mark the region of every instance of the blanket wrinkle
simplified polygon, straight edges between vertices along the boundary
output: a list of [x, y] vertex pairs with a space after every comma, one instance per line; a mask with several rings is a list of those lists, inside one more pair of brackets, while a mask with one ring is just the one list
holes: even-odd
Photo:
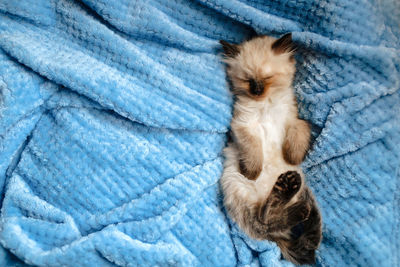
[[[322, 131], [316, 138], [313, 145], [313, 150], [308, 154], [303, 166], [307, 168], [323, 163], [329, 160], [337, 158], [346, 154], [354, 152], [361, 149], [368, 144], [379, 141], [392, 131], [393, 131], [393, 125], [390, 120], [380, 121], [379, 120], [375, 122], [381, 125], [367, 129], [359, 129], [360, 135], [355, 136], [356, 140], [349, 142], [353, 136], [339, 141], [335, 140], [335, 144], [332, 144], [332, 150], [327, 153], [325, 153], [317, 158], [316, 155], [321, 155], [325, 145], [330, 142], [329, 139], [335, 138], [336, 133], [332, 131], [332, 127], [336, 128], [339, 126], [332, 125], [330, 119], [324, 126]], [[353, 117], [361, 110], [367, 111], [369, 106], [374, 109], [370, 113], [377, 114], [385, 108], [383, 106], [376, 109], [372, 104], [378, 105], [377, 101], [382, 103], [381, 99], [374, 99], [370, 101], [363, 101], [363, 109], [357, 108], [354, 110]], [[335, 116], [338, 121], [341, 112], [345, 117], [349, 114], [347, 109], [345, 113], [339, 110], [343, 102], [351, 99], [346, 99], [344, 100], [333, 104], [330, 112], [327, 118]], [[400, 101], [399, 97], [392, 97], [383, 105], [394, 105]], [[368, 116], [364, 113], [362, 118], [358, 122], [355, 119], [353, 127], [358, 126], [358, 127], [362, 126], [362, 121], [368, 119]], [[392, 110], [391, 112], [396, 112], [396, 110]]]
[[0, 220], [0, 266], [175, 266], [294, 266], [281, 258], [279, 248], [272, 242], [251, 240], [225, 215], [218, 181], [224, 164], [221, 153], [227, 141], [233, 101], [227, 82], [218, 39], [238, 43], [257, 34], [278, 35], [291, 31], [297, 46], [297, 69], [294, 86], [299, 105], [300, 117], [310, 122], [315, 140], [303, 165], [307, 182], [315, 194], [323, 216], [323, 241], [317, 253], [317, 266], [397, 266], [400, 261], [399, 165], [400, 153], [400, 55], [400, 5], [394, 0], [375, 2], [364, 0], [349, 1], [341, 0], [264, 1], [254, 0], [174, 0], [170, 1], [90, 0], [0, 0], [0, 184], [2, 189]]
[[[192, 170], [188, 170], [173, 177], [169, 178], [165, 181], [154, 188], [152, 188], [150, 192], [146, 192], [139, 196], [124, 203], [118, 203], [118, 206], [116, 206], [111, 209], [104, 214], [83, 214], [83, 219], [82, 220], [87, 222], [91, 225], [91, 229], [89, 232], [89, 234], [99, 227], [94, 225], [101, 225], [104, 229], [108, 224], [112, 224], [117, 222], [121, 223], [147, 220], [153, 217], [158, 217], [162, 218], [164, 214], [168, 213], [170, 209], [174, 208], [183, 204], [189, 203], [193, 201], [188, 197], [185, 199], [183, 195], [179, 196], [185, 200], [180, 199], [176, 199], [175, 205], [170, 207], [165, 207], [165, 210], [153, 211], [150, 209], [161, 209], [153, 203], [148, 203], [140, 204], [140, 202], [149, 201], [152, 195], [162, 193], [166, 191], [164, 188], [167, 186], [174, 186], [170, 184], [176, 182], [175, 177], [183, 176]], [[129, 218], [123, 218], [119, 217], [116, 222], [111, 222], [107, 221], [107, 217], [112, 217], [111, 214], [120, 212], [121, 216], [129, 216]], [[204, 185], [204, 188], [200, 188], [200, 192], [211, 186], [215, 184], [210, 184]], [[140, 205], [141, 205], [147, 208], [141, 213]], [[106, 225], [99, 222], [106, 220]], [[200, 164], [200, 165], [193, 167], [193, 169], [203, 165], [204, 164]], [[191, 195], [192, 199], [197, 197], [195, 195]], [[217, 160], [211, 160], [208, 162], [213, 162]], [[171, 198], [175, 198], [172, 195]], [[206, 165], [208, 163], [203, 163]], [[158, 197], [153, 197], [156, 199]]]
[[[256, 8], [241, 1], [223, 1], [218, 0], [214, 1], [202, 0], [196, 0], [209, 7], [231, 18], [236, 21], [236, 20], [240, 21], [245, 24], [252, 27], [255, 31], [260, 33], [265, 32], [269, 32], [277, 34], [282, 33], [300, 31], [302, 27], [292, 20], [285, 18], [281, 16], [275, 16], [269, 13], [263, 12]], [[267, 19], [270, 23], [264, 23]]]
[[[177, 208], [183, 205], [186, 206], [193, 201], [192, 199], [198, 197], [194, 194], [186, 196], [182, 193], [176, 196], [171, 196], [172, 199], [176, 198], [174, 206], [169, 207], [165, 207], [165, 210], [159, 210], [161, 207], [150, 202], [159, 198], [153, 195], [161, 194], [163, 195], [169, 191], [167, 188], [180, 188], [183, 192], [185, 187], [191, 187], [191, 184], [179, 184], [179, 178], [170, 177], [164, 183], [160, 184], [147, 193], [146, 192], [136, 198], [125, 203], [118, 207], [117, 206], [103, 214], [81, 214], [81, 220], [91, 227], [90, 229], [81, 229], [80, 232], [85, 235], [88, 235], [96, 231], [99, 231], [111, 224], [132, 222], [139, 221], [143, 224], [155, 217], [159, 218], [168, 217], [164, 214], [170, 214], [176, 212]], [[25, 204], [19, 201], [21, 194], [20, 193], [12, 199], [17, 202], [17, 206], [25, 214], [30, 214], [31, 218], [35, 210], [27, 212], [27, 211], [24, 207]], [[198, 193], [202, 192], [206, 188], [215, 184], [215, 181], [208, 184], [203, 184], [204, 188], [199, 188]], [[186, 174], [192, 172], [192, 170], [187, 170], [184, 172], [176, 175], [175, 177], [182, 177]], [[205, 168], [216, 161], [220, 162], [220, 159], [216, 159], [204, 164]], [[107, 218], [113, 218], [112, 214], [118, 214], [118, 217], [111, 221]], [[197, 169], [203, 166], [203, 164], [194, 167], [191, 169]], [[182, 211], [188, 208], [181, 208], [181, 216], [185, 213]], [[142, 212], [142, 207], [147, 207]], [[17, 172], [23, 176], [24, 174], [20, 172]], [[156, 211], [151, 211], [151, 207]]]
[[[112, 87], [119, 87], [121, 85], [126, 87], [129, 84], [138, 84], [138, 79], [133, 76], [123, 77], [114, 69], [110, 69], [108, 74], [101, 75], [96, 78], [92, 77], [95, 81], [88, 82], [77, 80], [75, 84], [69, 82], [76, 79], [67, 73], [65, 73], [69, 64], [67, 62], [58, 69], [58, 72], [67, 74], [59, 80], [56, 80], [56, 82], [65, 86], [75, 89], [79, 92], [107, 107], [112, 109], [124, 116], [132, 118], [134, 120], [138, 120], [151, 126], [158, 126], [162, 118], [153, 118], [141, 116], [136, 116], [133, 114], [137, 114], [141, 111], [129, 110], [125, 109], [121, 110], [118, 106], [120, 101], [118, 98], [114, 101], [110, 103], [104, 99], [103, 95], [88, 93], [89, 90], [98, 91], [99, 84], [111, 79], [109, 79], [110, 72], [114, 74], [113, 76], [117, 76], [117, 80], [114, 79], [110, 81]], [[147, 73], [144, 73], [146, 79], [160, 77], [163, 81], [162, 83], [166, 82], [171, 85], [170, 89], [168, 94], [165, 94], [162, 90], [158, 91], [158, 97], [160, 100], [160, 94], [166, 100], [166, 104], [170, 106], [170, 103], [179, 104], [183, 110], [183, 108], [190, 109], [190, 106], [199, 106], [198, 110], [201, 110], [203, 116], [208, 116], [209, 125], [217, 118], [209, 114], [209, 109], [207, 109], [203, 103], [208, 103], [220, 110], [224, 110], [226, 114], [229, 108], [225, 105], [217, 103], [213, 103], [208, 99], [200, 99], [207, 96], [201, 95], [194, 91], [187, 90], [187, 97], [184, 102], [179, 100], [179, 93], [177, 90], [177, 86], [173, 84], [176, 83], [172, 78], [168, 78], [167, 72], [162, 71], [156, 72], [158, 77], [146, 77]], [[9, 41], [14, 40], [13, 42], [9, 43], [4, 39], [5, 44], [9, 49], [7, 52], [12, 54], [15, 57], [21, 59], [12, 53], [16, 50], [14, 48], [20, 46], [21, 36], [12, 34], [16, 38], [8, 38]], [[44, 60], [50, 65], [55, 65], [51, 62], [56, 57], [58, 61], [69, 60], [67, 55], [65, 52], [62, 54], [47, 55]], [[144, 85], [137, 88], [143, 96], [142, 95], [143, 100], [151, 99], [156, 97], [156, 93], [143, 90], [145, 87]], [[74, 63], [81, 65], [83, 69], [86, 68], [86, 64], [89, 59], [86, 55], [82, 54], [79, 57], [80, 61]], [[49, 75], [48, 67], [44, 68], [40, 68], [40, 66], [48, 66], [46, 65], [40, 65], [38, 71], [51, 80], [53, 75]], [[164, 127], [182, 129], [180, 128], [187, 129], [187, 127], [182, 126], [162, 125], [162, 124], [158, 127]], [[103, 64], [105, 68], [111, 68], [96, 60], [93, 64], [102, 66]], [[64, 47], [63, 49], [72, 53], [71, 47]], [[39, 40], [38, 34], [32, 32], [32, 37], [36, 36]], [[225, 131], [226, 126], [221, 129], [217, 131]], [[128, 96], [132, 98], [136, 98], [133, 94]], [[210, 126], [209, 126], [203, 130], [210, 130]], [[163, 77], [159, 76], [160, 72], [164, 74]], [[32, 42], [38, 42], [38, 40], [32, 39]], [[153, 62], [147, 59], [142, 62], [150, 61], [151, 64]], [[220, 124], [218, 120], [213, 124]], [[145, 113], [151, 114], [150, 111], [145, 111]], [[195, 115], [192, 119], [198, 120]], [[29, 61], [23, 63], [30, 65]], [[131, 90], [125, 90], [127, 94]], [[104, 73], [98, 69], [100, 74]], [[24, 47], [19, 47], [22, 49], [27, 49]], [[61, 39], [59, 43], [63, 43]], [[190, 113], [185, 116], [190, 116]], [[178, 118], [178, 125], [180, 120]], [[49, 49], [50, 45], [46, 48]], [[32, 57], [30, 60], [34, 60]], [[141, 72], [141, 66], [139, 70]], [[82, 52], [76, 51], [78, 53]]]

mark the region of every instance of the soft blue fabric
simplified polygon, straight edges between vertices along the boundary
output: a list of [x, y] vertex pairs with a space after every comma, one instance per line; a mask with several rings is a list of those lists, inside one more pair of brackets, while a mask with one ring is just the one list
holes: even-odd
[[275, 243], [251, 241], [227, 218], [223, 210], [218, 184], [223, 162], [221, 151], [225, 145], [230, 122], [232, 102], [221, 61], [219, 39], [240, 42], [255, 33], [278, 36], [289, 31], [298, 45], [297, 72], [294, 88], [298, 97], [301, 116], [312, 123], [314, 141], [312, 149], [303, 165], [309, 184], [315, 193], [324, 216], [323, 242], [317, 256], [317, 265], [325, 266], [399, 266], [400, 234], [399, 206], [400, 202], [400, 89], [400, 3], [396, 0], [375, 1], [371, 0], [240, 0], [153, 0], [143, 1], [113, 0], [50, 1], [46, 0], [0, 0], [0, 174], [1, 202], [0, 239], [2, 246], [0, 253], [0, 266], [21, 266], [25, 263], [42, 266], [285, 266], [290, 264], [282, 259]]

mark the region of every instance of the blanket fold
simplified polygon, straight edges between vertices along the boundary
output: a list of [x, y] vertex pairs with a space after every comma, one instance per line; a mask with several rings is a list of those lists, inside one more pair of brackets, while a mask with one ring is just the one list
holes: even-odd
[[364, 0], [295, 1], [217, 0], [130, 1], [126, 0], [57, 0], [0, 0], [0, 172], [1, 206], [0, 221], [0, 266], [177, 266], [288, 266], [293, 265], [281, 258], [279, 248], [272, 242], [250, 240], [224, 213], [218, 182], [223, 166], [222, 150], [226, 144], [233, 100], [229, 91], [218, 41], [222, 39], [238, 43], [256, 34], [278, 35], [291, 31], [297, 46], [297, 70], [294, 86], [299, 104], [300, 116], [312, 123], [313, 145], [303, 165], [307, 181], [317, 197], [323, 216], [323, 242], [317, 256], [318, 266], [399, 266], [400, 144], [400, 4], [394, 0], [379, 2]]

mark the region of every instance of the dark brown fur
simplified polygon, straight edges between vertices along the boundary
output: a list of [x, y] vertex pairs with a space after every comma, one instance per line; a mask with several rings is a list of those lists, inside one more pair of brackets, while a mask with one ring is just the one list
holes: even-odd
[[295, 50], [295, 47], [292, 41], [292, 35], [293, 34], [290, 33], [286, 34], [280, 38], [272, 44], [272, 49], [275, 53], [279, 54], [283, 53], [292, 52]]
[[232, 44], [227, 42], [223, 40], [220, 40], [220, 44], [223, 46], [224, 52], [226, 56], [232, 57], [236, 56], [239, 52], [240, 50], [238, 46], [239, 45]]
[[[251, 225], [250, 234], [254, 239], [266, 239], [276, 242], [280, 248], [285, 258], [297, 264], [311, 264], [315, 263], [315, 251], [318, 247], [321, 241], [322, 233], [322, 220], [312, 193], [308, 188], [301, 185], [301, 176], [296, 172], [290, 171], [281, 175], [275, 185], [272, 192], [265, 202], [260, 203], [256, 206], [247, 208], [247, 216], [242, 216], [248, 220], [246, 223]], [[296, 194], [297, 201], [291, 201]]]

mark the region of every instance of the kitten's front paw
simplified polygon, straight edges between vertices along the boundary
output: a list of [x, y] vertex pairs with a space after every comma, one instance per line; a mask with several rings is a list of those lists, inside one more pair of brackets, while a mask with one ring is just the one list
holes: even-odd
[[289, 171], [287, 172], [282, 174], [278, 177], [277, 181], [274, 186], [273, 191], [275, 193], [281, 195], [284, 199], [288, 200], [292, 198], [299, 190], [301, 186], [301, 177], [299, 173], [295, 171]]
[[285, 140], [282, 147], [283, 156], [286, 162], [293, 165], [299, 165], [303, 161], [309, 147], [310, 139], [310, 126], [306, 121], [298, 119], [293, 124], [289, 126], [286, 132]]
[[246, 177], [247, 178], [251, 180], [256, 180], [262, 171], [262, 165], [259, 167], [250, 168], [246, 167], [245, 163], [241, 160], [240, 159], [239, 164], [240, 173]]

